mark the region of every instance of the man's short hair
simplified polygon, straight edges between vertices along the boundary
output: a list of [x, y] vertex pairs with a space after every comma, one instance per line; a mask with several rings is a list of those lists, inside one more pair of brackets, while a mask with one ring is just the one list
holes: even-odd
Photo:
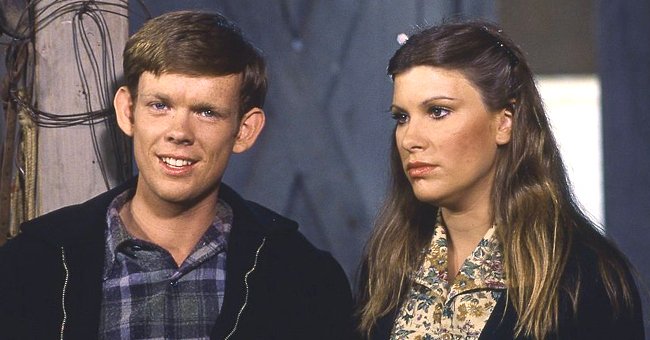
[[267, 80], [265, 62], [260, 52], [243, 35], [240, 29], [232, 22], [220, 14], [194, 11], [179, 11], [164, 14], [150, 20], [127, 41], [123, 56], [123, 62], [126, 84], [132, 96], [136, 97], [139, 79], [143, 72], [150, 72], [156, 75], [164, 73], [173, 73], [194, 76], [221, 76], [235, 74], [242, 74], [242, 82], [240, 92], [240, 115], [255, 107], [262, 108], [267, 90]]

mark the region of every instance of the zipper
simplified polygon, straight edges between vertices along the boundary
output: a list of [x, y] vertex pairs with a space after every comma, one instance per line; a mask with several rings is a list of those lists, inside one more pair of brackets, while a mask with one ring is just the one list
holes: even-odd
[[65, 278], [63, 287], [61, 300], [63, 315], [60, 332], [60, 340], [64, 340], [64, 334], [67, 318], [67, 314], [65, 302], [65, 298], [69, 277], [69, 272], [66, 261], [65, 252], [64, 248], [61, 246], [61, 251], [62, 261], [65, 273]]
[[266, 241], [266, 236], [262, 241], [259, 247], [257, 248], [253, 265], [245, 275], [244, 277], [245, 291], [245, 297], [244, 302], [237, 315], [234, 327], [230, 332], [225, 338], [224, 340], [229, 340], [236, 331], [242, 314], [247, 305], [248, 301], [249, 293], [249, 286], [248, 279], [250, 275], [254, 272], [257, 266], [259, 255]]
[[[261, 243], [255, 253], [255, 257], [253, 265], [246, 273], [244, 277], [245, 291], [245, 297], [244, 302], [237, 315], [234, 327], [224, 340], [230, 339], [236, 331], [241, 317], [248, 303], [249, 291], [249, 284], [248, 280], [250, 275], [256, 270], [259, 258], [259, 255], [265, 244], [266, 238], [263, 238]], [[67, 319], [67, 312], [65, 303], [65, 299], [67, 291], [67, 287], [69, 280], [69, 271], [66, 260], [65, 249], [61, 246], [61, 255], [65, 276], [61, 297], [61, 301], [63, 316], [60, 331], [60, 340], [64, 340], [64, 335]]]

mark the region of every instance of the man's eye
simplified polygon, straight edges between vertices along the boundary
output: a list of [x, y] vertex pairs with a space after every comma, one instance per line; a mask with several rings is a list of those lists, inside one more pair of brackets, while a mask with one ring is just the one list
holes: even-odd
[[151, 104], [151, 107], [156, 110], [163, 110], [167, 109], [167, 105], [166, 105], [163, 103], [158, 102], [156, 103]]
[[216, 113], [214, 111], [207, 109], [203, 110], [201, 110], [198, 112], [200, 116], [207, 117], [212, 117], [216, 116]]

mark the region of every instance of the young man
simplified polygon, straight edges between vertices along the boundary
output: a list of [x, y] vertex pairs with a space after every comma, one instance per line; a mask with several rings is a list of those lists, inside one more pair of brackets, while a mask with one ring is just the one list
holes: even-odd
[[79, 205], [67, 207], [25, 223], [22, 234], [0, 249], [0, 339], [95, 339], [344, 339], [352, 336], [352, 300], [348, 283], [338, 263], [327, 253], [317, 250], [298, 232], [296, 223], [241, 197], [221, 181], [231, 154], [243, 152], [251, 148], [265, 123], [262, 107], [266, 91], [265, 63], [257, 51], [231, 22], [219, 15], [195, 12], [172, 12], [151, 20], [128, 41], [124, 53], [125, 85], [118, 90], [114, 100], [118, 123], [125, 134], [132, 137], [139, 174], [133, 181]]

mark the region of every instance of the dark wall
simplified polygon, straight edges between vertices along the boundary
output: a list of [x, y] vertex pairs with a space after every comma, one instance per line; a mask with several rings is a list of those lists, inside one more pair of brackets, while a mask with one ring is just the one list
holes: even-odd
[[[647, 312], [650, 307], [648, 300], [650, 277], [650, 264], [648, 260], [650, 237], [650, 1], [600, 1], [599, 8], [598, 46], [602, 95], [606, 219], [607, 230], [627, 254], [639, 273], [642, 284], [642, 294], [645, 299], [646, 321], [650, 317]], [[650, 328], [646, 322], [646, 333], [650, 335]]]

